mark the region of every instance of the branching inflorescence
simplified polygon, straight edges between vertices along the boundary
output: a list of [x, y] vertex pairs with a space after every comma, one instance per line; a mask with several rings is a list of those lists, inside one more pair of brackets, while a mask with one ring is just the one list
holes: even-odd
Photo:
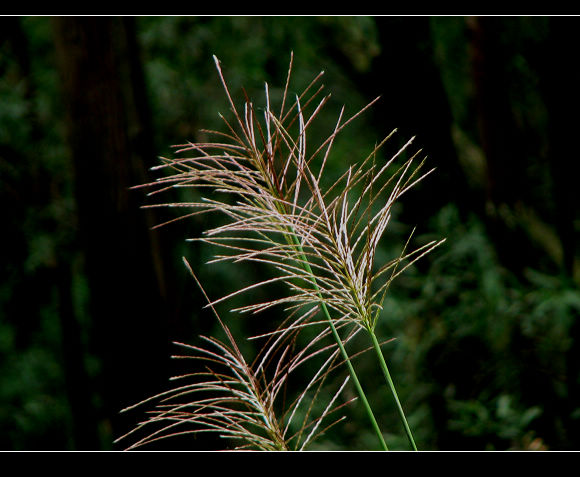
[[[238, 109], [231, 96], [218, 59], [213, 57], [234, 118], [233, 124], [223, 116], [226, 132], [208, 131], [219, 140], [178, 146], [177, 158], [164, 158], [158, 169], [169, 170], [169, 174], [146, 186], [156, 188], [151, 194], [175, 187], [190, 187], [209, 194], [193, 201], [155, 205], [170, 207], [186, 207], [193, 210], [180, 218], [216, 211], [227, 218], [226, 223], [206, 231], [202, 237], [191, 239], [217, 246], [221, 252], [211, 261], [254, 262], [270, 265], [277, 274], [210, 302], [211, 308], [234, 296], [277, 281], [287, 284], [288, 295], [240, 307], [235, 311], [256, 313], [281, 304], [289, 316], [279, 328], [266, 333], [271, 339], [253, 368], [246, 364], [228, 331], [229, 346], [209, 337], [215, 351], [188, 347], [205, 358], [230, 370], [225, 375], [214, 373], [197, 387], [168, 393], [172, 396], [188, 395], [200, 389], [219, 391], [220, 396], [163, 408], [154, 414], [155, 421], [165, 420], [171, 428], [187, 420], [201, 428], [244, 440], [246, 444], [263, 449], [288, 449], [288, 422], [297, 410], [290, 406], [281, 421], [275, 420], [273, 403], [281, 386], [298, 363], [320, 352], [316, 347], [322, 337], [331, 334], [335, 340], [334, 346], [323, 348], [330, 355], [308, 386], [321, 385], [339, 355], [349, 368], [350, 376], [367, 411], [383, 448], [387, 448], [345, 348], [345, 343], [362, 329], [369, 334], [389, 387], [394, 394], [410, 443], [416, 448], [387, 369], [375, 332], [385, 295], [392, 281], [409, 266], [444, 241], [432, 241], [410, 252], [406, 243], [400, 256], [379, 267], [375, 260], [380, 240], [391, 219], [393, 206], [400, 197], [431, 172], [421, 172], [425, 159], [416, 164], [420, 151], [408, 157], [410, 141], [382, 165], [378, 153], [395, 131], [374, 147], [365, 159], [353, 165], [328, 187], [324, 187], [325, 170], [335, 138], [352, 121], [374, 104], [377, 98], [349, 119], [343, 121], [344, 107], [330, 136], [312, 150], [307, 140], [309, 129], [330, 96], [320, 97], [323, 87], [316, 87], [322, 74], [317, 76], [301, 95], [290, 99], [288, 91], [292, 68], [292, 57], [279, 111], [275, 112], [270, 102], [269, 86], [265, 85], [265, 104], [262, 121], [252, 102], [247, 98], [242, 109]], [[304, 448], [319, 429], [321, 420], [330, 413], [338, 395], [334, 394], [322, 415], [304, 426], [293, 448]], [[324, 330], [302, 350], [291, 356], [289, 344], [303, 327], [321, 324]], [[264, 387], [265, 363], [276, 354], [273, 349], [279, 352], [274, 375]], [[262, 434], [254, 434], [248, 429], [261, 426]], [[339, 332], [344, 326], [349, 330], [342, 338]], [[315, 321], [320, 310], [325, 319]], [[292, 405], [301, 404], [302, 395]]]

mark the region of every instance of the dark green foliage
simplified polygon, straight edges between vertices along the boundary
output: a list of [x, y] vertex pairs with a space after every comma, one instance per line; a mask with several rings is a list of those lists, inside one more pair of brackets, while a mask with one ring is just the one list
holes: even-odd
[[[415, 224], [415, 246], [446, 236], [447, 242], [395, 281], [386, 300], [379, 336], [397, 338], [383, 348], [420, 450], [578, 449], [580, 445], [580, 298], [577, 261], [578, 195], [573, 192], [578, 170], [573, 111], [579, 100], [576, 65], [568, 55], [577, 50], [577, 17], [566, 22], [540, 17], [509, 17], [484, 20], [455, 17], [377, 19], [355, 17], [139, 17], [136, 24], [156, 150], [151, 155], [171, 156], [170, 145], [205, 140], [201, 129], [221, 127], [217, 112], [229, 113], [210, 55], [219, 56], [234, 96], [261, 98], [264, 80], [270, 84], [273, 101], [281, 95], [291, 49], [294, 53], [294, 90], [301, 91], [320, 70], [325, 70], [324, 82], [333, 95], [324, 117], [319, 119], [321, 140], [331, 132], [343, 103], [348, 117], [380, 93], [379, 113], [364, 115], [336, 142], [328, 171], [332, 176], [367, 155], [369, 146], [382, 139], [399, 120], [429, 156], [428, 166], [441, 169], [403, 199], [379, 253], [385, 262], [395, 257]], [[104, 358], [92, 341], [95, 322], [88, 305], [91, 294], [80, 241], [74, 176], [65, 134], [63, 91], [55, 64], [53, 29], [49, 18], [4, 17], [0, 21], [0, 200], [2, 204], [2, 236], [0, 282], [0, 450], [110, 448], [114, 439], [100, 389]], [[207, 227], [201, 217], [162, 228], [175, 315], [168, 319], [171, 339], [193, 343], [198, 335], [213, 333], [213, 318], [200, 311], [203, 301], [181, 267], [181, 255], [187, 256], [211, 297], [222, 295], [264, 270], [203, 266], [214, 252], [203, 247], [197, 256], [185, 241]], [[403, 431], [379, 384], [380, 370], [364, 356], [357, 358], [363, 380], [378, 415], [389, 435], [390, 448], [407, 449]], [[376, 439], [353, 409], [348, 421], [319, 440], [316, 449], [369, 449]], [[227, 323], [234, 333], [249, 334], [272, 315], [265, 314]], [[71, 329], [86, 385], [70, 380]], [[86, 401], [89, 426], [78, 425], [71, 402]], [[210, 447], [212, 443], [179, 441], [180, 448]]]

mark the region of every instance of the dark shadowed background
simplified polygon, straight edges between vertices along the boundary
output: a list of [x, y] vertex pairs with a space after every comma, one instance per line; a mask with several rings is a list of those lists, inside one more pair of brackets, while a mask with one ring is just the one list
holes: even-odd
[[[321, 135], [331, 132], [342, 104], [350, 115], [380, 94], [383, 98], [338, 140], [329, 168], [341, 172], [396, 127], [400, 142], [413, 136], [437, 171], [403, 199], [382, 247], [385, 262], [416, 225], [418, 237], [447, 238], [446, 243], [403, 275], [390, 289], [379, 333], [398, 339], [384, 349], [420, 450], [580, 449], [580, 306], [578, 154], [580, 87], [578, 17], [259, 17], [0, 17], [0, 201], [2, 214], [0, 286], [0, 450], [121, 450], [112, 441], [135, 425], [142, 413], [118, 414], [122, 408], [166, 388], [169, 377], [180, 371], [171, 356], [174, 341], [194, 342], [199, 334], [213, 333], [214, 319], [201, 310], [204, 301], [180, 260], [186, 255], [212, 297], [258, 272], [204, 265], [213, 251], [184, 242], [208, 226], [201, 217], [152, 230], [152, 226], [172, 216], [166, 211], [140, 208], [151, 201], [141, 189], [129, 189], [157, 177], [149, 168], [173, 153], [172, 145], [205, 140], [202, 128], [222, 128], [218, 115], [229, 110], [211, 55], [219, 57], [232, 92], [261, 98], [264, 84], [283, 86], [292, 50], [294, 54], [293, 91], [300, 92], [321, 69], [332, 100], [321, 119]], [[323, 436], [317, 449], [373, 449], [374, 438], [363, 417]], [[392, 405], [371, 392], [379, 371], [369, 368], [363, 376], [394, 449], [407, 447]], [[157, 449], [211, 449], [224, 443], [201, 437], [164, 442]], [[230, 318], [237, 333], [253, 332], [261, 318]]]

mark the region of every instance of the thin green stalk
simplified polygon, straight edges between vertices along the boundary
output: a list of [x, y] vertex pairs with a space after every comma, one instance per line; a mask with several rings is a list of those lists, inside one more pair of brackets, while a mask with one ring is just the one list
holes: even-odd
[[418, 450], [415, 443], [409, 426], [397, 394], [396, 390], [380, 347], [380, 345], [373, 330], [368, 329], [370, 335], [384, 375], [388, 385], [394, 397], [399, 414], [404, 426], [406, 434], [414, 451]]
[[328, 322], [334, 337], [336, 341], [342, 356], [345, 361], [355, 386], [375, 431], [379, 439], [381, 446], [385, 451], [389, 450], [384, 439], [381, 431], [375, 418], [370, 405], [363, 390], [359, 380], [345, 348], [333, 322], [327, 307], [323, 300], [313, 272], [301, 246], [295, 235], [292, 235], [295, 244], [301, 254], [306, 272], [310, 275], [316, 291], [321, 299], [320, 304], [322, 310]]

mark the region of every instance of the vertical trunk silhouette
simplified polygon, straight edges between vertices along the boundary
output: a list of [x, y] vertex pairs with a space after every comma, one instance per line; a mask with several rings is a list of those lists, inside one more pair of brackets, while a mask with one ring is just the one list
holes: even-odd
[[163, 293], [164, 281], [157, 238], [150, 230], [151, 217], [139, 208], [143, 203], [143, 195], [129, 188], [145, 181], [145, 169], [155, 163], [143, 78], [140, 68], [133, 19], [128, 17], [58, 17], [53, 20], [54, 34], [66, 111], [66, 125], [74, 171], [80, 242], [83, 251], [90, 293], [91, 337], [95, 352], [102, 361], [102, 381], [99, 385], [103, 407], [103, 419], [115, 437], [133, 427], [131, 419], [119, 414], [120, 409], [155, 392], [167, 381], [167, 308]]
[[495, 244], [497, 253], [502, 263], [518, 275], [526, 268], [537, 261], [537, 250], [527, 234], [512, 218], [514, 207], [525, 200], [527, 166], [524, 159], [522, 149], [518, 146], [523, 139], [515, 124], [509, 93], [509, 77], [505, 67], [511, 59], [500, 39], [505, 28], [504, 19], [493, 17], [472, 17], [467, 20], [471, 36], [472, 71], [475, 90], [481, 144], [485, 156], [487, 169], [486, 212], [484, 217], [487, 229]]
[[502, 19], [489, 17], [470, 18], [468, 22], [472, 37], [472, 64], [478, 111], [478, 117], [482, 147], [486, 156], [488, 177], [487, 200], [497, 208], [502, 204], [513, 205], [517, 199], [520, 188], [521, 169], [518, 169], [518, 161], [517, 144], [507, 86], [508, 80], [505, 70], [507, 58], [498, 37], [503, 30]]
[[380, 95], [381, 99], [371, 110], [378, 134], [385, 134], [397, 127], [400, 140], [405, 142], [416, 135], [415, 147], [423, 149], [423, 153], [429, 157], [428, 167], [437, 167], [436, 173], [418, 185], [416, 191], [405, 198], [403, 205], [404, 217], [413, 223], [425, 223], [442, 206], [454, 201], [456, 197], [464, 198], [458, 206], [462, 213], [475, 208], [473, 191], [468, 189], [464, 174], [459, 163], [451, 134], [453, 120], [447, 96], [431, 47], [431, 29], [428, 17], [401, 18], [378, 16], [375, 20], [381, 50], [366, 71], [357, 71], [338, 47], [329, 48], [328, 53], [350, 76], [359, 89], [370, 100]]
[[543, 68], [541, 77], [544, 81], [540, 84], [546, 104], [548, 114], [549, 158], [553, 196], [556, 213], [554, 217], [555, 226], [562, 243], [562, 269], [568, 276], [573, 277], [578, 237], [574, 227], [574, 221], [579, 219], [580, 201], [576, 188], [578, 175], [580, 171], [578, 150], [576, 145], [577, 123], [572, 119], [580, 107], [580, 94], [578, 90], [580, 79], [580, 68], [576, 62], [569, 60], [570, 51], [580, 46], [575, 31], [578, 19], [556, 18], [548, 19], [549, 30], [548, 37], [543, 54]]
[[[3, 203], [9, 204], [4, 219], [6, 230], [10, 230], [4, 241], [2, 262], [7, 270], [18, 270], [17, 274], [10, 277], [10, 273], [0, 279], [14, 282], [5, 310], [6, 316], [14, 324], [16, 349], [27, 350], [41, 326], [43, 308], [56, 292], [59, 310], [62, 370], [66, 384], [64, 391], [69, 404], [73, 423], [70, 436], [63, 426], [58, 435], [43, 436], [38, 445], [49, 449], [62, 444], [68, 438], [72, 449], [93, 449], [98, 447], [97, 424], [92, 403], [87, 371], [84, 366], [85, 358], [81, 335], [74, 310], [71, 289], [71, 259], [73, 255], [68, 239], [61, 239], [53, 257], [27, 271], [23, 265], [31, 252], [27, 235], [27, 227], [20, 227], [27, 219], [26, 210], [46, 210], [48, 205], [55, 202], [61, 192], [62, 178], [50, 175], [39, 152], [45, 139], [35, 100], [39, 92], [32, 66], [34, 58], [31, 53], [29, 42], [20, 17], [3, 17], [0, 21], [0, 43], [6, 56], [12, 57], [17, 68], [13, 69], [14, 80], [23, 86], [23, 98], [25, 102], [25, 118], [28, 130], [26, 147], [19, 147], [12, 144], [0, 144], [0, 163], [5, 161], [12, 173], [3, 178], [6, 182], [1, 185]], [[62, 224], [57, 223], [54, 216], [44, 218], [47, 225], [57, 228]], [[26, 437], [33, 447], [33, 437]], [[69, 231], [68, 225], [64, 225], [63, 229]]]
[[[509, 79], [506, 70], [512, 59], [506, 55], [505, 48], [498, 39], [511, 25], [501, 18], [483, 17], [468, 19], [472, 35], [473, 69], [479, 108], [480, 131], [488, 168], [488, 203], [492, 212], [485, 218], [500, 259], [518, 275], [527, 267], [537, 267], [545, 253], [525, 231], [509, 220], [503, 212], [526, 200], [527, 190], [536, 185], [529, 181], [529, 164], [522, 150], [526, 139], [518, 131], [513, 119], [508, 87]], [[575, 183], [578, 173], [577, 151], [575, 145], [576, 127], [572, 117], [580, 105], [580, 96], [577, 90], [580, 71], [574, 62], [570, 62], [569, 53], [577, 41], [574, 31], [575, 24], [560, 18], [552, 18], [548, 20], [548, 39], [539, 50], [534, 52], [540, 87], [548, 115], [547, 150], [549, 180], [552, 196], [547, 198], [549, 210], [553, 210], [553, 216], [548, 218], [549, 226], [553, 226], [561, 243], [563, 253], [561, 268], [564, 276], [572, 278], [576, 243], [573, 221], [577, 218], [578, 196]], [[551, 402], [552, 406], [546, 406], [537, 422], [542, 436], [557, 446], [573, 446], [573, 430], [578, 424], [569, 416], [577, 406], [578, 388], [578, 326], [576, 322], [569, 330], [574, 342], [566, 356], [568, 367], [568, 397], [564, 398], [555, 392], [554, 377], [542, 372], [539, 365], [534, 365], [530, 357], [524, 361], [530, 364], [521, 376], [523, 395], [532, 398], [528, 405]], [[525, 336], [515, 335], [512, 339], [514, 349], [524, 349]], [[545, 205], [532, 202], [528, 206], [537, 210]], [[562, 439], [562, 421], [569, 434]]]
[[[577, 88], [580, 81], [580, 68], [576, 61], [570, 61], [570, 51], [575, 51], [578, 47], [578, 40], [575, 30], [578, 24], [577, 18], [548, 18], [548, 38], [541, 52], [542, 83], [540, 83], [548, 114], [548, 135], [549, 145], [548, 158], [551, 175], [554, 206], [554, 223], [562, 245], [562, 273], [571, 282], [575, 277], [575, 265], [577, 250], [578, 234], [573, 223], [579, 219], [580, 201], [577, 189], [577, 182], [580, 172], [577, 143], [577, 122], [573, 119], [580, 107], [580, 93]], [[580, 426], [577, 419], [571, 417], [576, 408], [580, 398], [580, 314], [576, 312], [574, 322], [570, 329], [572, 344], [566, 354], [568, 394], [567, 399], [568, 405], [563, 407], [566, 413], [563, 418], [566, 431], [564, 447], [568, 449], [577, 448]]]

